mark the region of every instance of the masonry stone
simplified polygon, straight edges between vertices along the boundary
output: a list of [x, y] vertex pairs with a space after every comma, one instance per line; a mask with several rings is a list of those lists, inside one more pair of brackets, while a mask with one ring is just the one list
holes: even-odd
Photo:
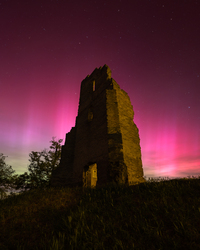
[[65, 143], [62, 147], [61, 158], [59, 166], [53, 171], [50, 183], [53, 186], [87, 186], [91, 187], [100, 186], [112, 182], [119, 183], [132, 184], [144, 182], [140, 143], [138, 128], [133, 121], [134, 113], [128, 94], [123, 90], [119, 86], [111, 76], [111, 70], [106, 64], [105, 66], [96, 69], [82, 81], [81, 86], [78, 113], [75, 125], [66, 136]]

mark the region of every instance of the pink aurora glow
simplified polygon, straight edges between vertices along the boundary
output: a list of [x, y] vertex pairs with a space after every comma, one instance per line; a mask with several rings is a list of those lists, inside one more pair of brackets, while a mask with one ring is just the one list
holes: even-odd
[[27, 171], [29, 152], [34, 151], [39, 151], [49, 147], [51, 138], [55, 135], [57, 139], [65, 138], [65, 134], [74, 126], [77, 113], [81, 81], [96, 68], [106, 64], [111, 68], [112, 76], [116, 81], [129, 95], [135, 114], [134, 121], [138, 127], [141, 140], [141, 144], [144, 175], [156, 177], [162, 176], [177, 177], [200, 175], [200, 95], [200, 61], [199, 57], [200, 49], [198, 36], [199, 28], [197, 24], [199, 20], [200, 7], [198, 1], [191, 0], [190, 4], [177, 2], [172, 4], [167, 1], [126, 1], [126, 4], [119, 0], [104, 2], [100, 1], [95, 4], [88, 1], [52, 1], [48, 4], [42, 0], [29, 1], [28, 5], [22, 1], [5, 1], [0, 6], [0, 115], [0, 152], [8, 156], [6, 162], [12, 166], [16, 173], [21, 174]]

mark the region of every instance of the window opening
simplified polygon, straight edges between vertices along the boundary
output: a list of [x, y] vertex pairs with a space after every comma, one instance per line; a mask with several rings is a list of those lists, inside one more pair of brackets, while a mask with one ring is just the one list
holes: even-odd
[[88, 120], [90, 123], [93, 119], [93, 112], [90, 110], [89, 109], [88, 116]]
[[92, 107], [90, 107], [88, 111], [88, 120], [90, 123], [93, 119], [93, 114]]
[[95, 91], [95, 80], [93, 80], [93, 91]]

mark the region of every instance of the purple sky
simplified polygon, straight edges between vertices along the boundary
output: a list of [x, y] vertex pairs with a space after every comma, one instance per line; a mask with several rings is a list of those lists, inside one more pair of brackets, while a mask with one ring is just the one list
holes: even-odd
[[2, 0], [0, 4], [0, 152], [8, 156], [6, 163], [10, 164], [18, 175], [27, 171], [29, 155], [30, 151], [40, 151], [50, 146], [49, 142], [54, 135], [58, 139], [65, 138], [65, 134], [75, 125], [75, 119], [77, 115], [81, 81], [96, 68], [107, 64], [110, 68], [114, 79], [129, 95], [135, 112], [134, 121], [138, 127], [140, 135], [144, 175], [148, 177], [180, 177], [196, 175], [200, 175], [200, 25], [200, 2], [196, 0], [165, 1], [157, 0], [109, 0], [105, 1], [83, 0], [20, 0]]

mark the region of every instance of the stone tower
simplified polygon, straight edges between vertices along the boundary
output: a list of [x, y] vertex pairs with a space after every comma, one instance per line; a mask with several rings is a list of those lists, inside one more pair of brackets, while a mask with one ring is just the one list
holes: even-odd
[[94, 70], [92, 74], [87, 76], [81, 83], [80, 98], [79, 102], [78, 115], [76, 118], [76, 124], [66, 136], [65, 144], [62, 147], [61, 159], [59, 167], [53, 171], [51, 181], [51, 186], [101, 186], [109, 182], [124, 183], [130, 184], [144, 182], [141, 155], [140, 141], [137, 127], [133, 121], [134, 112], [129, 97], [125, 91], [121, 89], [114, 79], [111, 78], [111, 71], [107, 65]]

